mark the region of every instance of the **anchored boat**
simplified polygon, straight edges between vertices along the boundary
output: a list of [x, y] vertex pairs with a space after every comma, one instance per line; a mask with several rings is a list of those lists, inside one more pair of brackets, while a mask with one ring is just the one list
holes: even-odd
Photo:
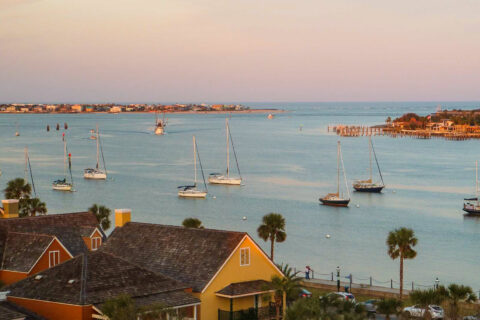
[[[90, 168], [84, 169], [84, 179], [104, 180], [107, 178], [107, 174], [104, 156], [103, 153], [103, 149], [100, 142], [100, 136], [98, 126], [97, 124], [96, 131], [96, 136], [95, 136], [97, 148], [96, 161], [96, 167], [94, 168]], [[101, 170], [99, 165], [100, 159], [100, 154], [101, 154], [103, 165], [103, 171], [102, 168]]]
[[[203, 169], [197, 147], [195, 136], [193, 136], [193, 142], [194, 164], [194, 184], [192, 185], [179, 186], [178, 196], [185, 198], [205, 198], [208, 192], [203, 171]], [[199, 162], [201, 171], [204, 184], [205, 190], [201, 190], [197, 189], [197, 155]]]
[[[323, 197], [318, 200], [324, 205], [342, 207], [347, 207], [350, 201], [350, 194], [348, 189], [346, 175], [344, 167], [341, 149], [340, 141], [338, 141], [337, 148], [337, 193], [330, 193]], [[340, 193], [340, 165], [341, 165], [343, 173], [345, 185], [347, 193], [347, 197]]]
[[62, 137], [64, 144], [64, 177], [63, 179], [55, 180], [52, 185], [53, 189], [53, 190], [64, 191], [72, 191], [73, 187], [73, 178], [71, 168], [71, 154], [68, 154], [68, 168], [70, 175], [70, 183], [67, 179], [67, 145], [65, 135], [65, 133], [63, 133]]
[[165, 113], [163, 113], [163, 119], [161, 120], [158, 119], [158, 114], [156, 111], [155, 116], [156, 114], [155, 127], [155, 134], [158, 135], [162, 135], [165, 133], [166, 121], [165, 117]]
[[[384, 183], [382, 174], [379, 165], [373, 145], [371, 138], [369, 135], [369, 171], [370, 175], [368, 180], [358, 180], [353, 183], [353, 187], [356, 191], [361, 192], [380, 193], [385, 186]], [[375, 159], [378, 171], [381, 179], [381, 183], [374, 183], [372, 177], [372, 152]]]
[[[218, 173], [211, 173], [208, 179], [209, 183], [213, 184], [236, 185], [241, 185], [242, 179], [236, 154], [229, 126], [228, 118], [226, 118], [225, 127], [226, 125], [226, 159], [227, 163], [226, 174]], [[235, 160], [239, 176], [235, 177], [230, 176], [230, 170], [229, 166], [230, 160], [230, 142], [231, 142]]]
[[480, 216], [480, 206], [479, 197], [478, 192], [479, 194], [478, 187], [478, 161], [476, 161], [476, 189], [475, 194], [476, 192], [476, 197], [472, 198], [465, 198], [464, 200], [463, 211], [467, 212], [467, 215], [471, 215]]

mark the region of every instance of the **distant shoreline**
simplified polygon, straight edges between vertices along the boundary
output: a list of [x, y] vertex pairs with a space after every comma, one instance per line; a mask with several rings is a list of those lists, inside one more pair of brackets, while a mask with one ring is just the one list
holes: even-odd
[[[288, 111], [281, 109], [250, 109], [246, 110], [226, 110], [204, 111], [194, 111], [190, 110], [186, 111], [171, 111], [159, 112], [157, 113], [174, 114], [229, 114], [227, 113], [246, 114], [252, 113], [256, 114], [283, 113]], [[0, 114], [35, 114], [39, 115], [56, 114], [154, 114], [156, 111], [139, 111], [117, 112], [98, 111], [86, 112], [16, 112], [0, 111]]]

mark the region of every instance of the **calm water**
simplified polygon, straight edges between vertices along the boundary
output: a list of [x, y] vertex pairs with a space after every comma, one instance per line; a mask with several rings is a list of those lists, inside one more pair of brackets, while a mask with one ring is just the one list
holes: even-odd
[[[307, 263], [319, 274], [332, 272], [338, 264], [344, 273], [353, 273], [355, 279], [372, 276], [380, 281], [398, 278], [398, 261], [392, 261], [386, 254], [385, 238], [390, 230], [403, 226], [414, 228], [419, 239], [417, 259], [406, 263], [406, 281], [430, 286], [438, 276], [442, 283], [457, 282], [472, 285], [476, 291], [480, 289], [479, 264], [480, 220], [464, 218], [461, 210], [463, 197], [474, 193], [474, 163], [479, 157], [479, 141], [420, 140], [408, 138], [375, 137], [374, 142], [387, 187], [383, 194], [359, 194], [353, 192], [350, 209], [319, 206], [318, 197], [336, 189], [336, 146], [337, 136], [327, 133], [327, 124], [379, 124], [388, 116], [394, 117], [410, 111], [426, 114], [435, 111], [437, 103], [353, 103], [249, 104], [264, 107], [280, 107], [290, 111], [268, 121], [263, 114], [234, 114], [230, 123], [245, 183], [242, 187], [209, 186], [210, 197], [206, 200], [186, 200], [177, 198], [177, 186], [191, 182], [193, 178], [192, 135], [196, 135], [205, 173], [222, 171], [225, 167], [224, 115], [168, 115], [167, 135], [158, 137], [153, 134], [154, 116], [146, 114], [38, 115], [0, 115], [0, 167], [3, 172], [0, 181], [2, 190], [8, 180], [23, 175], [23, 148], [28, 145], [38, 195], [47, 204], [50, 214], [85, 210], [93, 203], [105, 204], [111, 208], [133, 208], [133, 220], [178, 225], [188, 216], [199, 217], [207, 227], [247, 231], [268, 251], [269, 246], [255, 235], [263, 214], [279, 211], [286, 217], [288, 240], [276, 246], [276, 261], [288, 263], [303, 269]], [[341, 139], [345, 166], [350, 185], [352, 180], [366, 177], [368, 168], [368, 141], [366, 137]], [[63, 150], [60, 133], [54, 130], [57, 123], [68, 122], [67, 139], [73, 162], [75, 194], [51, 191], [51, 181], [63, 175]], [[82, 179], [83, 169], [95, 164], [95, 141], [87, 138], [97, 122], [103, 134], [104, 152], [110, 177], [108, 181], [86, 181]], [[480, 103], [441, 103], [445, 107], [479, 108]], [[14, 137], [15, 122], [19, 123], [21, 137]], [[53, 129], [47, 133], [47, 123]]]

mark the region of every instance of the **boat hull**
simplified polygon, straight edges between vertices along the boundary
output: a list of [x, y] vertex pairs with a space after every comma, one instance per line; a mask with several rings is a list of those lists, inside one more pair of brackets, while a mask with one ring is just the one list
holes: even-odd
[[53, 190], [60, 191], [72, 191], [72, 185], [68, 184], [53, 184], [52, 186]]
[[189, 190], [185, 191], [181, 190], [182, 191], [178, 191], [178, 196], [184, 198], [206, 198], [207, 192], [201, 191], [195, 191]]
[[84, 179], [97, 180], [106, 180], [107, 176], [108, 175], [104, 172], [100, 171], [94, 171], [87, 169], [86, 169], [84, 173]]
[[319, 200], [323, 205], [339, 207], [348, 207], [348, 205], [350, 201], [349, 199], [335, 200], [320, 198]]
[[477, 207], [472, 205], [470, 206], [464, 205], [463, 209], [462, 210], [466, 212], [467, 215], [478, 216], [480, 216], [480, 207]]
[[384, 186], [355, 186], [354, 184], [353, 188], [358, 192], [378, 193], [379, 193], [383, 190]]
[[155, 132], [156, 135], [163, 135], [164, 133], [164, 129], [161, 127], [156, 127]]
[[240, 178], [233, 178], [222, 176], [224, 175], [219, 176], [217, 175], [213, 175], [215, 176], [211, 176], [208, 178], [208, 182], [211, 184], [233, 185], [241, 185], [242, 179]]

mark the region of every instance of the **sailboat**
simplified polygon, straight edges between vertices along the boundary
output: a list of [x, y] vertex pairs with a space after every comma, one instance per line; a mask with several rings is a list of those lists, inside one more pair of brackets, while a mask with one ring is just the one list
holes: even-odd
[[[357, 192], [362, 192], [380, 193], [385, 186], [384, 183], [383, 178], [378, 162], [374, 148], [372, 143], [371, 136], [369, 136], [369, 171], [370, 175], [368, 180], [358, 180], [353, 183], [353, 187]], [[381, 179], [381, 183], [374, 183], [372, 177], [372, 152], [375, 159], [378, 171]]]
[[155, 116], [156, 114], [155, 127], [155, 134], [158, 135], [162, 135], [165, 133], [166, 121], [165, 117], [165, 113], [163, 113], [163, 119], [161, 120], [158, 119], [158, 114], [156, 111]]
[[65, 133], [63, 133], [62, 138], [63, 138], [64, 146], [64, 177], [65, 178], [54, 181], [52, 185], [53, 189], [53, 190], [64, 191], [72, 191], [73, 185], [73, 178], [71, 170], [71, 154], [68, 154], [68, 168], [70, 175], [70, 182], [67, 181], [67, 146], [66, 142]]
[[[84, 179], [104, 180], [107, 178], [107, 174], [104, 157], [103, 154], [103, 149], [101, 148], [99, 130], [97, 124], [96, 129], [96, 138], [95, 136], [97, 148], [96, 159], [96, 167], [94, 168], [90, 168], [84, 169]], [[101, 153], [103, 164], [104, 169], [102, 171], [99, 166], [100, 158], [100, 153]]]
[[16, 137], [20, 136], [20, 134], [18, 128], [18, 123], [16, 123], [16, 129], [15, 136], [18, 136]]
[[[330, 206], [347, 207], [350, 201], [350, 194], [348, 189], [346, 175], [344, 167], [341, 149], [340, 141], [338, 141], [337, 148], [337, 193], [330, 193], [325, 196], [319, 200], [322, 204]], [[340, 164], [342, 167], [343, 174], [344, 176], [344, 180], [347, 192], [347, 198], [340, 194]]]
[[[236, 185], [241, 185], [242, 179], [235, 150], [228, 123], [228, 118], [226, 118], [225, 127], [226, 125], [226, 159], [227, 163], [226, 174], [218, 173], [211, 173], [208, 179], [209, 183], [213, 184]], [[234, 151], [234, 155], [239, 176], [237, 177], [230, 177], [230, 170], [229, 166], [230, 162], [230, 141], [232, 145], [232, 150]]]
[[480, 217], [480, 208], [478, 184], [478, 161], [476, 161], [476, 191], [475, 189], [476, 197], [474, 198], [465, 198], [464, 201], [463, 211], [467, 212], [468, 215], [479, 215]]
[[[194, 164], [194, 185], [179, 186], [178, 196], [186, 198], [206, 198], [207, 192], [208, 192], [204, 176], [200, 158], [196, 142], [195, 136], [193, 136], [193, 142]], [[197, 189], [197, 155], [198, 158], [202, 174], [205, 190], [201, 190]]]

